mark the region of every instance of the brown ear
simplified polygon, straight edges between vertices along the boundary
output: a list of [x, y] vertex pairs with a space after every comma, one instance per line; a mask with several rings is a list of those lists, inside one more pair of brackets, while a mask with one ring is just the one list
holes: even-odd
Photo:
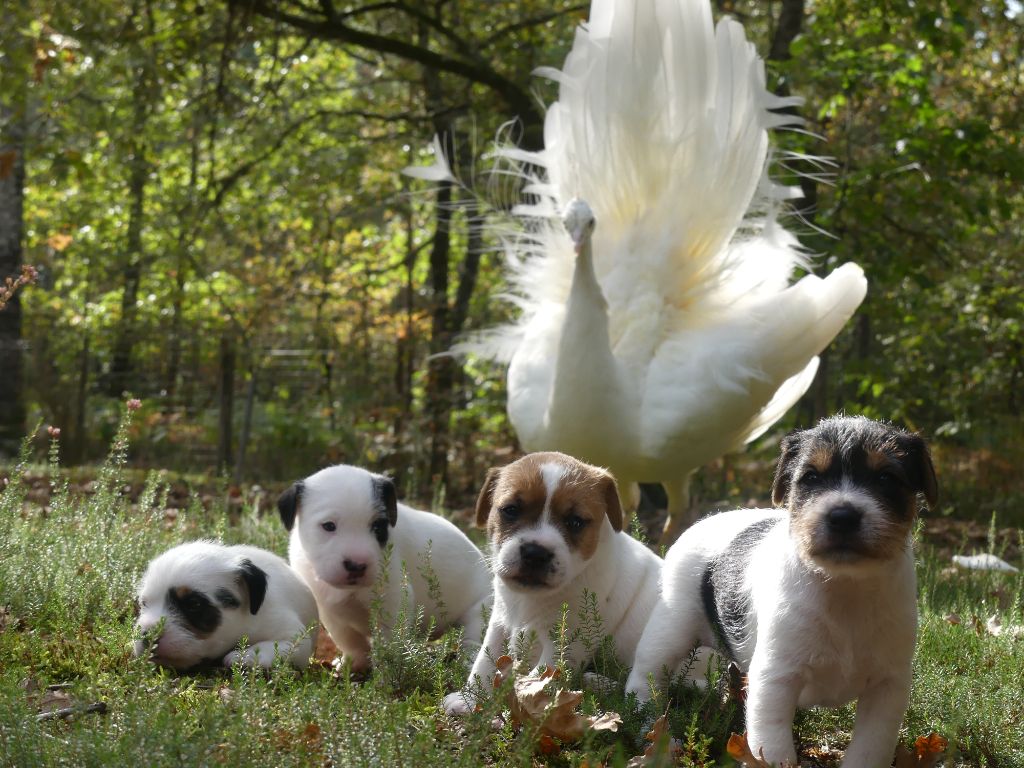
[[606, 508], [606, 513], [613, 528], [617, 533], [623, 530], [624, 517], [616, 481], [612, 475], [606, 472], [601, 482], [604, 485], [603, 492]]
[[912, 481], [915, 490], [923, 494], [930, 510], [934, 510], [938, 499], [937, 479], [929, 450], [923, 438], [916, 434], [909, 434], [904, 439], [904, 447], [912, 474]]
[[501, 468], [494, 467], [489, 469], [487, 473], [476, 503], [476, 523], [477, 527], [485, 527], [492, 505], [494, 492], [501, 473]]
[[802, 432], [794, 431], [785, 437], [780, 444], [781, 454], [776, 469], [772, 489], [772, 501], [775, 506], [782, 506], [787, 498], [791, 486], [793, 465], [798, 457], [801, 442]]

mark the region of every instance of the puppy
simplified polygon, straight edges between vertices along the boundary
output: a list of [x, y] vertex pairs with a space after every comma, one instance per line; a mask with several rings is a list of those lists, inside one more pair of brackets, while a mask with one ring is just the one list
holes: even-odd
[[[604, 633], [612, 636], [620, 659], [630, 660], [655, 601], [662, 560], [623, 530], [623, 516], [615, 481], [609, 473], [560, 453], [533, 453], [503, 468], [489, 470], [476, 506], [477, 524], [487, 527], [494, 577], [494, 606], [483, 644], [475, 660], [466, 688], [448, 695], [443, 706], [451, 715], [473, 710], [476, 701], [472, 689], [478, 679], [488, 686], [494, 672], [494, 661], [510, 646], [513, 654], [521, 654], [528, 643], [531, 647], [520, 660], [536, 666], [556, 664], [558, 650], [550, 632], [562, 622], [562, 604], [567, 603], [568, 639], [576, 636], [586, 591], [594, 594]], [[579, 637], [567, 645], [565, 662], [576, 668], [588, 662], [594, 648], [588, 649]]]
[[[313, 649], [309, 630], [316, 631], [318, 610], [309, 589], [282, 558], [265, 550], [248, 546], [226, 546], [210, 541], [196, 541], [174, 547], [150, 562], [139, 585], [137, 629], [149, 634], [163, 621], [163, 631], [151, 646], [152, 659], [161, 664], [181, 671], [210, 660], [230, 666], [238, 661], [246, 666], [271, 667], [277, 654], [301, 669], [307, 665]], [[134, 643], [134, 655], [141, 656], [149, 644], [143, 639]], [[235, 649], [244, 636], [249, 644], [243, 651]]]
[[[424, 622], [433, 620], [439, 633], [453, 624], [464, 626], [464, 643], [475, 648], [482, 634], [485, 610], [491, 599], [490, 575], [482, 553], [457, 527], [442, 517], [397, 503], [395, 487], [390, 479], [353, 466], [332, 466], [294, 484], [279, 498], [278, 507], [283, 524], [290, 532], [289, 561], [314, 592], [322, 622], [353, 671], [365, 670], [370, 664], [371, 604], [378, 588], [380, 599], [379, 621], [388, 632], [404, 604], [410, 618], [422, 609]], [[403, 564], [409, 580], [403, 585]]]
[[841, 705], [858, 698], [856, 726], [842, 765], [848, 768], [876, 768], [890, 765], [909, 698], [917, 619], [915, 574], [911, 537], [920, 492], [933, 507], [938, 489], [928, 449], [920, 437], [862, 417], [832, 417], [811, 429], [789, 435], [783, 442], [772, 491], [773, 502], [787, 510], [737, 510], [706, 518], [684, 533], [666, 555], [661, 598], [640, 641], [626, 691], [648, 700], [650, 675], [659, 684], [664, 669], [671, 669], [697, 644], [715, 644], [747, 673], [746, 729], [750, 747], [771, 762], [797, 764], [791, 727], [796, 707]]

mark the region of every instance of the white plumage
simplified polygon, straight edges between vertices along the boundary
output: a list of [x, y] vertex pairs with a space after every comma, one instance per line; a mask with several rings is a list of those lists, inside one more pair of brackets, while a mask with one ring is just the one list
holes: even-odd
[[[737, 22], [725, 18], [714, 27], [708, 0], [593, 0], [589, 24], [579, 28], [563, 69], [542, 71], [559, 82], [559, 99], [547, 110], [543, 152], [503, 151], [523, 168], [542, 169], [526, 185], [535, 202], [516, 210], [523, 229], [505, 236], [512, 299], [522, 311], [517, 322], [482, 334], [462, 347], [508, 363], [508, 411], [524, 449], [558, 450], [610, 469], [621, 482], [626, 509], [636, 505], [636, 482], [662, 482], [670, 498], [666, 537], [673, 538], [688, 522], [688, 478], [694, 469], [762, 434], [809, 388], [819, 362], [816, 356], [844, 325], [865, 296], [866, 282], [858, 265], [847, 263], [823, 279], [810, 275], [790, 285], [793, 270], [807, 264], [794, 237], [776, 220], [777, 209], [792, 192], [769, 181], [768, 129], [799, 122], [792, 115], [769, 111], [799, 103], [766, 91], [763, 64]], [[590, 209], [597, 225], [580, 228]], [[566, 227], [577, 229], [576, 248]]]

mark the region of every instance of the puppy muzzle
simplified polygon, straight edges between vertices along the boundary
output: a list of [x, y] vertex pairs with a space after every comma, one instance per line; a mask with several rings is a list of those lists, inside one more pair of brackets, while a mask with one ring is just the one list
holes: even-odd
[[514, 584], [528, 588], [541, 588], [549, 586], [549, 580], [554, 572], [554, 554], [550, 549], [534, 542], [525, 542], [520, 545], [518, 555], [518, 567], [509, 578]]

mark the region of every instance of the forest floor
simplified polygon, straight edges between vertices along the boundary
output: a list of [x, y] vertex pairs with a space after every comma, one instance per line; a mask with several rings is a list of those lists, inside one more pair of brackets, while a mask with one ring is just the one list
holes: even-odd
[[[743, 731], [737, 703], [715, 677], [706, 692], [675, 685], [667, 709], [638, 711], [615, 689], [585, 693], [580, 706], [585, 715], [616, 711], [623, 719], [616, 732], [588, 730], [580, 741], [542, 736], [534, 723], [510, 718], [503, 691], [471, 717], [457, 721], [442, 714], [440, 700], [464, 681], [467, 668], [454, 632], [434, 641], [415, 631], [375, 638], [373, 671], [361, 680], [333, 671], [326, 651], [303, 673], [280, 666], [268, 673], [217, 669], [179, 676], [131, 656], [135, 583], [148, 560], [175, 543], [204, 536], [259, 545], [283, 554], [288, 540], [272, 505], [280, 488], [231, 488], [222, 482], [125, 469], [117, 457], [100, 469], [59, 471], [54, 466], [7, 471], [0, 496], [0, 750], [5, 765], [435, 766], [736, 765], [725, 748], [730, 733]], [[1024, 575], [953, 568], [952, 553], [990, 552], [1020, 566], [1021, 530], [994, 525], [991, 512], [970, 518], [926, 515], [919, 539], [920, 623], [912, 699], [900, 738], [906, 748], [933, 731], [948, 740], [944, 766], [1024, 766]], [[800, 712], [795, 730], [803, 766], [836, 766], [849, 739], [855, 711], [851, 706]], [[650, 724], [663, 710], [673, 742], [662, 752], [644, 738]], [[611, 658], [600, 658], [595, 669], [622, 684], [626, 671]], [[734, 483], [729, 503], [745, 504], [744, 481]], [[451, 516], [468, 529], [470, 510], [463, 505]], [[579, 685], [569, 671], [553, 685]], [[652, 528], [655, 516], [641, 518]]]

